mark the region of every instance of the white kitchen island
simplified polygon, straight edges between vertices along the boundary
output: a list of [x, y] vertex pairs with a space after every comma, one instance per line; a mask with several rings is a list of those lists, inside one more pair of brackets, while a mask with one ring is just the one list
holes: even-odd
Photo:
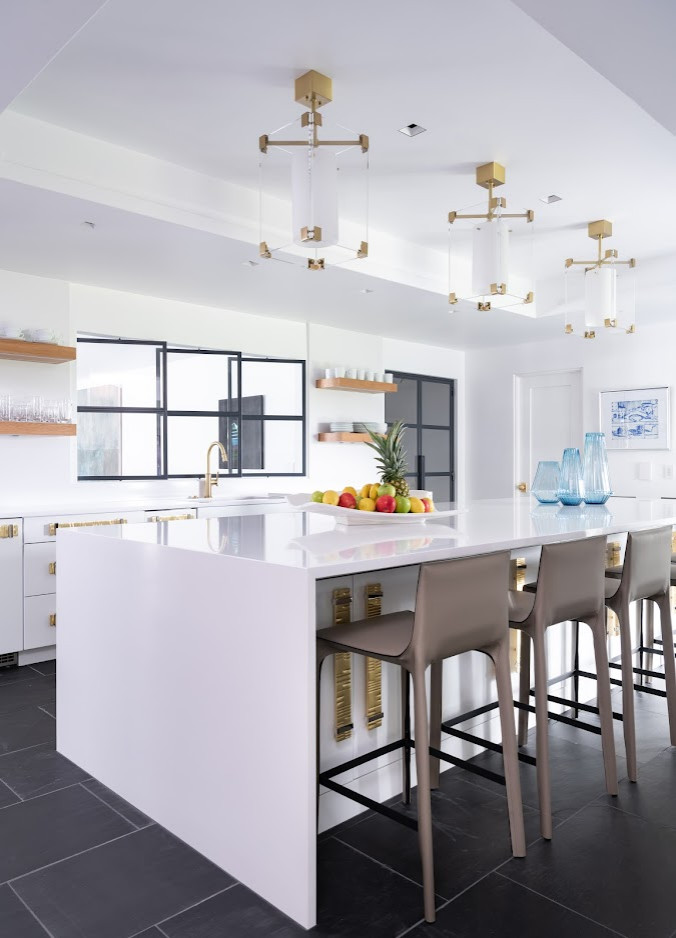
[[[304, 926], [311, 927], [316, 920], [315, 630], [325, 624], [329, 590], [349, 578], [354, 587], [374, 579], [384, 582], [383, 612], [411, 605], [419, 563], [504, 549], [519, 551], [544, 543], [603, 533], [608, 535], [676, 522], [676, 502], [668, 500], [611, 499], [607, 507], [569, 508], [537, 506], [529, 497], [475, 503], [454, 518], [405, 525], [335, 528], [332, 518], [301, 512], [63, 531], [57, 537], [59, 648], [57, 669], [57, 749], [62, 753]], [[370, 733], [363, 729], [345, 747], [331, 737], [331, 672], [323, 674], [322, 768], [398, 736], [397, 700], [387, 701], [399, 685], [383, 671], [383, 727]], [[450, 681], [445, 705], [463, 712], [476, 705], [477, 672], [463, 668], [464, 678]], [[364, 782], [372, 796], [382, 801], [396, 792], [396, 765]], [[324, 824], [336, 821], [328, 805]], [[490, 686], [483, 669], [483, 692]], [[355, 602], [354, 617], [364, 614]]]

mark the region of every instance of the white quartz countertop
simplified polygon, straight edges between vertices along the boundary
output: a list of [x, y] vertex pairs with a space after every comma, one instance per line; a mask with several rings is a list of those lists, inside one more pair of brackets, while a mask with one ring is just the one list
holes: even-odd
[[248, 505], [280, 503], [285, 500], [283, 495], [260, 494], [248, 496], [216, 496], [209, 499], [180, 496], [142, 496], [110, 498], [86, 498], [58, 497], [31, 502], [23, 500], [14, 504], [5, 502], [0, 505], [0, 518], [25, 517], [35, 517], [51, 515], [68, 515], [133, 511], [178, 509]]
[[528, 496], [509, 499], [470, 502], [458, 516], [412, 524], [388, 524], [368, 526], [341, 526], [328, 516], [293, 510], [278, 513], [197, 520], [189, 525], [159, 524], [151, 526], [137, 525], [63, 532], [60, 537], [103, 537], [132, 542], [156, 544], [162, 548], [216, 554], [281, 566], [306, 569], [316, 579], [506, 549], [514, 550], [559, 541], [600, 534], [610, 535], [666, 524], [676, 524], [676, 500], [611, 498], [606, 506], [563, 507], [539, 505]]

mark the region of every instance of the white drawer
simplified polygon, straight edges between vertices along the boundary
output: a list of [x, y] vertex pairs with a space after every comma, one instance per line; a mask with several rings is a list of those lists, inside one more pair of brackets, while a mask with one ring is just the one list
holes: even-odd
[[62, 515], [56, 513], [50, 516], [26, 518], [24, 522], [24, 543], [46, 542], [55, 539], [57, 527], [77, 527], [101, 524], [112, 524], [120, 521], [124, 523], [141, 522], [145, 520], [145, 514], [143, 510], [138, 511], [102, 512], [95, 513]]
[[56, 544], [52, 542], [26, 544], [24, 548], [24, 595], [33, 596], [55, 592], [56, 587]]
[[24, 599], [24, 649], [28, 649], [48, 646], [56, 644], [56, 593], [44, 595], [28, 597]]

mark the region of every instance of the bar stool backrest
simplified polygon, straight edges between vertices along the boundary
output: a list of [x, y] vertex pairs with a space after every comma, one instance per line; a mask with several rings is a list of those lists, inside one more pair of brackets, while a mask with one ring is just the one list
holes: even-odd
[[672, 526], [667, 526], [628, 534], [620, 590], [626, 591], [626, 599], [630, 602], [647, 598], [651, 596], [664, 593], [669, 588], [671, 567], [671, 548]]
[[552, 624], [569, 620], [584, 620], [588, 616], [598, 615], [604, 608], [604, 594], [606, 537], [598, 536], [542, 546], [534, 612], [543, 621]]
[[429, 563], [421, 565], [418, 583], [413, 634], [410, 651], [416, 660], [426, 664], [468, 651], [492, 645], [507, 635], [509, 630], [508, 607], [509, 572], [509, 552], [504, 551], [474, 557]]

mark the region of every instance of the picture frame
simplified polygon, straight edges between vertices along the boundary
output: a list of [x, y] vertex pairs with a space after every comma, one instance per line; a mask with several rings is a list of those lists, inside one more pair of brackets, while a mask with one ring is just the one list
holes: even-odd
[[599, 395], [600, 417], [600, 429], [605, 435], [607, 450], [670, 450], [670, 386], [651, 387], [610, 390], [601, 391]]

